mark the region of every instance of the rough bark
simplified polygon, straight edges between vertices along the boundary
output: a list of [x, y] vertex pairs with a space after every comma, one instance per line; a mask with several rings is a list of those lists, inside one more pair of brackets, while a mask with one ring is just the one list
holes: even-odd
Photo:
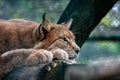
[[[113, 67], [112, 69], [114, 74], [114, 68], [115, 70], [116, 66], [110, 62], [111, 65], [107, 66], [102, 66], [102, 62], [99, 66], [98, 64], [94, 66], [90, 67], [92, 66], [81, 64], [72, 64], [72, 65], [67, 63], [59, 62], [53, 62], [49, 64], [46, 64], [43, 68], [43, 65], [28, 66], [24, 66], [17, 68], [13, 70], [7, 74], [6, 75], [3, 80], [66, 80], [66, 78], [64, 75], [64, 74], [69, 76], [68, 77], [67, 80], [89, 80], [89, 79], [83, 79], [89, 75], [87, 74], [91, 74], [90, 77], [91, 75], [90, 80], [92, 76], [93, 78], [95, 73], [96, 74], [98, 72], [98, 76], [99, 74], [99, 70], [101, 70], [101, 66], [102, 67], [106, 69], [107, 67], [111, 69], [110, 66], [114, 66]], [[100, 21], [112, 7], [118, 0], [83, 0], [71, 0], [67, 7], [63, 13], [63, 14], [58, 22], [59, 23], [63, 22], [71, 18], [75, 19], [74, 20], [73, 23], [71, 27], [71, 30], [75, 33], [76, 39], [76, 41], [80, 47], [81, 47], [89, 35], [90, 33]], [[88, 75], [81, 75], [78, 73], [82, 71], [81, 70], [86, 74]], [[71, 70], [74, 70], [75, 68], [75, 73], [72, 77], [71, 74], [73, 74]], [[118, 60], [117, 63], [115, 62], [113, 62], [117, 64], [120, 64], [120, 63]], [[102, 70], [107, 74], [109, 70], [106, 71]], [[74, 79], [76, 75], [77, 79]], [[98, 69], [98, 71], [97, 71], [94, 70]], [[70, 68], [72, 67], [73, 69]], [[93, 74], [92, 72], [93, 69]], [[100, 76], [99, 78], [101, 78]], [[120, 67], [119, 65], [118, 66]], [[88, 72], [90, 73], [87, 73]]]
[[39, 76], [37, 75], [40, 73], [43, 66], [43, 64], [39, 64], [41, 65], [27, 66], [23, 66], [16, 68], [15, 68], [11, 71], [5, 75], [6, 76], [2, 79], [4, 80], [38, 80]]

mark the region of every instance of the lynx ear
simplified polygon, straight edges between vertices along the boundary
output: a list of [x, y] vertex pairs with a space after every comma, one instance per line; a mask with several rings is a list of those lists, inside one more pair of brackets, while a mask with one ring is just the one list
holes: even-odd
[[43, 19], [43, 20], [40, 26], [43, 27], [48, 33], [51, 29], [50, 24], [51, 22], [47, 19], [45, 18], [46, 14], [45, 12], [42, 17]]
[[70, 28], [70, 27], [73, 21], [72, 17], [69, 21], [61, 23], [61, 24], [65, 25], [69, 30]]
[[43, 17], [43, 20], [41, 24], [36, 28], [36, 39], [39, 40], [43, 40], [45, 36], [51, 29], [50, 23], [52, 23], [47, 19], [45, 17], [46, 13], [44, 13], [42, 19]]

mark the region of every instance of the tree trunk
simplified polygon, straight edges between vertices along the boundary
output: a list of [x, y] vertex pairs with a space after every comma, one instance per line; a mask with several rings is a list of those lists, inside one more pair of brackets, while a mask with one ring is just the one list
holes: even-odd
[[[83, 0], [71, 0], [67, 7], [63, 13], [59, 21], [57, 22], [59, 23], [63, 22], [72, 18], [74, 19], [73, 23], [70, 29], [74, 32], [76, 37], [76, 41], [80, 47], [81, 47], [90, 34], [90, 33], [100, 21], [112, 7], [118, 0]], [[91, 66], [82, 64], [72, 64], [64, 63], [60, 61], [56, 62], [53, 62], [44, 66], [41, 64], [33, 66], [22, 66], [13, 70], [7, 74], [6, 75], [4, 78], [4, 80], [87, 80], [85, 79], [83, 78], [88, 76], [89, 73], [92, 74], [90, 76], [94, 77], [94, 74], [98, 72], [99, 72], [99, 70], [95, 72], [96, 69], [100, 69], [101, 66], [102, 64], [94, 66], [91, 69]], [[82, 68], [83, 70], [83, 74], [85, 69], [85, 74], [88, 74], [86, 75], [80, 75], [79, 72], [81, 72]], [[79, 71], [78, 72], [79, 73], [75, 72], [76, 73], [72, 76], [71, 77], [72, 72], [71, 70]], [[110, 64], [114, 67], [113, 68], [109, 68], [111, 67], [109, 66], [108, 65], [108, 69], [115, 69], [114, 65]], [[106, 69], [107, 67], [105, 66], [102, 66], [102, 67]], [[95, 70], [94, 71], [93, 75], [91, 70]], [[72, 66], [73, 69], [69, 70]], [[65, 77], [65, 75], [68, 75], [68, 77]], [[74, 79], [76, 75], [77, 79]], [[120, 64], [119, 60], [118, 63], [119, 64]], [[107, 70], [106, 73], [107, 75]], [[79, 78], [82, 77], [81, 79]], [[88, 73], [86, 72], [90, 72]], [[99, 78], [101, 78], [100, 76]], [[90, 79], [86, 79], [88, 80]], [[68, 70], [70, 71], [67, 71]]]
[[107, 13], [113, 6], [117, 1], [120, 1], [118, 0], [108, 0], [110, 1], [106, 0], [71, 0], [63, 13], [58, 22], [59, 23], [63, 22], [70, 19], [71, 18], [75, 19], [74, 20], [72, 25], [70, 29], [73, 31], [76, 37], [76, 41], [79, 46], [81, 47], [88, 37], [93, 30], [96, 26]]

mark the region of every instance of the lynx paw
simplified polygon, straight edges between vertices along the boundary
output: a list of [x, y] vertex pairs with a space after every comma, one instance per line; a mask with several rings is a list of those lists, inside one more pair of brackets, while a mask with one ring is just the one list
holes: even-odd
[[26, 60], [26, 63], [30, 65], [31, 63], [31, 65], [36, 64], [42, 63], [49, 62], [53, 60], [53, 54], [49, 51], [43, 49], [39, 49], [41, 50], [38, 50], [34, 53], [29, 56]]
[[58, 49], [54, 49], [51, 51], [53, 54], [53, 58], [56, 59], [61, 59], [68, 60], [69, 58], [68, 54], [65, 50], [57, 48]]

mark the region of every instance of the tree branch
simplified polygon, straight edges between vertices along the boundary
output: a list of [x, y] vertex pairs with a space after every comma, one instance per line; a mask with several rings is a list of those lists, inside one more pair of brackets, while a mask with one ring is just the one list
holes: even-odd
[[13, 74], [8, 73], [4, 80], [32, 80], [30, 79], [35, 80], [52, 80], [50, 79], [55, 80], [114, 80], [112, 79], [116, 80], [118, 80], [114, 78], [118, 77], [116, 78], [120, 79], [119, 77], [120, 75], [120, 57], [117, 57], [113, 58], [104, 59], [94, 62], [93, 60], [93, 62], [86, 65], [87, 64], [70, 64], [69, 62], [65, 61], [59, 61], [61, 60], [51, 62], [44, 66], [41, 67], [43, 68], [36, 66], [38, 67], [32, 66], [30, 67], [26, 66], [21, 68], [15, 69], [14, 68], [14, 72], [10, 72]]

